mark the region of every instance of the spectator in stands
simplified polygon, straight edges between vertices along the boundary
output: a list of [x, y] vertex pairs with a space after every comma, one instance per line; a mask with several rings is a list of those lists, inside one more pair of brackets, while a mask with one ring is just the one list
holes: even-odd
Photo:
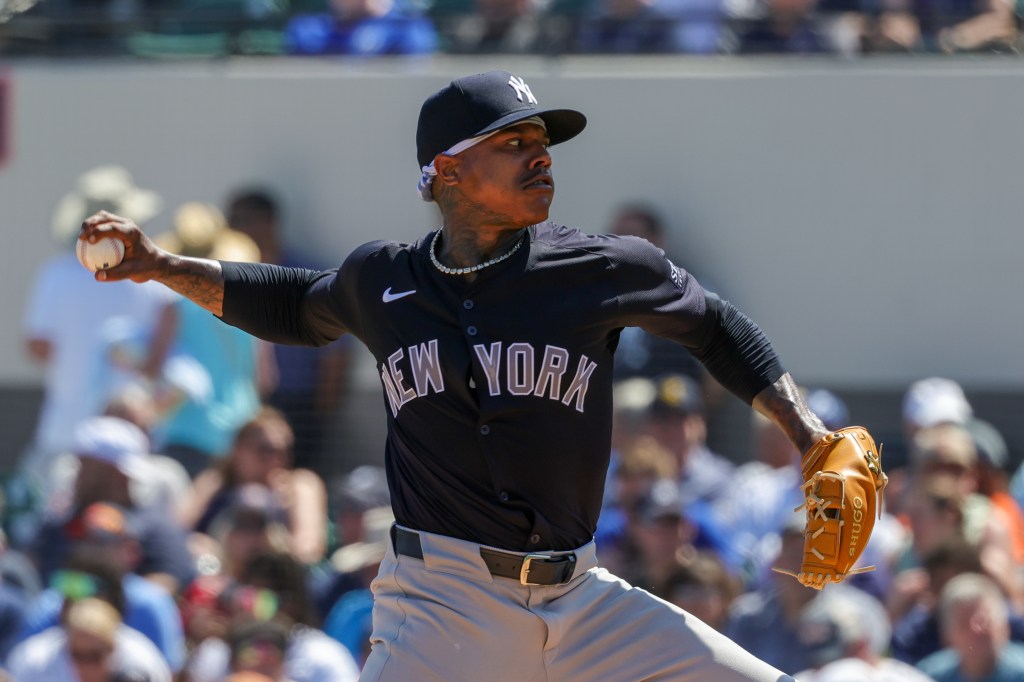
[[[256, 589], [258, 593], [243, 600], [236, 600], [235, 618], [243, 620], [247, 617], [262, 620], [274, 620], [289, 630], [289, 636], [284, 663], [285, 676], [296, 682], [355, 682], [358, 677], [358, 667], [346, 648], [316, 628], [317, 620], [306, 584], [307, 576], [303, 567], [289, 556], [282, 554], [263, 554], [254, 558], [246, 569], [243, 580], [246, 589]], [[228, 674], [230, 663], [230, 646], [220, 639], [208, 638], [196, 651], [188, 667], [188, 678], [193, 682], [213, 682], [221, 680]]]
[[695, 554], [678, 563], [662, 582], [654, 587], [653, 593], [686, 611], [717, 630], [724, 631], [731, 605], [740, 592], [740, 584], [728, 571], [725, 565], [714, 552], [698, 550]]
[[977, 547], [965, 541], [962, 537], [954, 536], [937, 543], [924, 556], [922, 568], [904, 572], [899, 577], [888, 597], [887, 606], [893, 626], [891, 649], [893, 657], [910, 664], [915, 664], [927, 656], [940, 650], [942, 646], [938, 617], [935, 608], [942, 589], [955, 576], [967, 573], [980, 573], [982, 569], [980, 554]]
[[456, 18], [446, 33], [449, 40], [446, 51], [454, 53], [496, 53], [501, 54], [544, 53], [550, 48], [545, 30], [546, 24], [539, 0], [475, 0], [470, 11]]
[[630, 529], [638, 551], [631, 570], [627, 570], [622, 576], [627, 582], [647, 590], [651, 590], [666, 581], [681, 562], [693, 557], [697, 551], [692, 542], [695, 529], [684, 519], [678, 486], [673, 479], [662, 479], [655, 482], [639, 503]]
[[[1024, 604], [1024, 590], [1019, 572], [1014, 569], [1013, 556], [1013, 543], [1009, 533], [1010, 522], [1001, 508], [993, 504], [990, 498], [978, 493], [977, 454], [974, 442], [966, 428], [952, 423], [946, 423], [918, 431], [914, 438], [911, 451], [911, 476], [924, 485], [947, 480], [951, 486], [961, 515], [959, 531], [966, 540], [979, 546], [983, 563], [992, 578], [1000, 581], [1001, 587], [1011, 595], [1015, 604]], [[915, 537], [915, 549], [920, 547], [921, 541]], [[927, 523], [919, 518], [916, 522], [919, 527]]]
[[214, 517], [209, 524], [210, 535], [219, 543], [223, 550], [225, 572], [233, 578], [240, 579], [243, 569], [253, 557], [269, 551], [290, 552], [292, 546], [287, 512], [280, 502], [280, 497], [271, 489], [259, 483], [248, 483], [237, 487], [231, 497], [229, 505]]
[[166, 289], [149, 283], [139, 287], [127, 282], [108, 286], [95, 282], [91, 274], [81, 266], [74, 253], [80, 222], [97, 210], [120, 211], [143, 224], [158, 213], [161, 201], [156, 193], [136, 187], [128, 171], [119, 166], [99, 166], [78, 177], [75, 189], [60, 200], [55, 210], [52, 223], [53, 235], [62, 252], [47, 262], [37, 274], [27, 306], [23, 329], [28, 356], [46, 369], [44, 396], [32, 446], [24, 456], [22, 467], [40, 483], [44, 482], [54, 457], [70, 448], [73, 428], [82, 419], [99, 413], [105, 400], [96, 393], [97, 372], [104, 343], [102, 333], [104, 322], [120, 316], [130, 317], [143, 328], [152, 328], [162, 305], [172, 297]]
[[359, 539], [345, 543], [333, 552], [323, 574], [317, 578], [313, 592], [318, 612], [325, 617], [333, 608], [339, 599], [349, 592], [369, 588], [386, 551], [391, 526], [394, 522], [394, 516], [390, 506], [378, 506], [363, 513]]
[[297, 15], [286, 26], [286, 49], [292, 55], [319, 55], [328, 54], [369, 56], [430, 54], [437, 50], [438, 39], [432, 22], [413, 8], [391, 0], [330, 0], [330, 13]]
[[886, 508], [889, 513], [899, 516], [904, 514], [904, 500], [909, 499], [911, 469], [909, 459], [909, 453], [916, 433], [922, 429], [947, 424], [965, 426], [972, 416], [973, 411], [960, 385], [952, 380], [938, 377], [931, 377], [913, 382], [904, 394], [902, 402], [902, 427], [904, 443], [888, 444], [886, 452], [889, 482], [886, 488]]
[[733, 481], [734, 467], [730, 462], [707, 448], [707, 425], [704, 412], [704, 402], [700, 385], [690, 377], [680, 374], [671, 374], [656, 378], [654, 396], [647, 408], [647, 420], [645, 430], [663, 447], [672, 452], [675, 458], [682, 506], [687, 507], [699, 502], [712, 503], [728, 491]]
[[331, 601], [324, 623], [324, 633], [344, 645], [360, 665], [364, 662], [369, 653], [370, 637], [372, 626], [372, 595], [370, 591], [371, 582], [376, 577], [387, 550], [389, 534], [395, 519], [390, 506], [373, 508], [364, 515], [364, 540], [345, 544], [332, 555], [330, 565], [332, 573], [331, 589], [323, 601]]
[[193, 573], [183, 529], [162, 511], [136, 504], [131, 489], [131, 479], [148, 475], [149, 471], [144, 455], [149, 451], [148, 439], [139, 428], [119, 418], [103, 416], [86, 419], [74, 429], [72, 451], [80, 461], [71, 497], [64, 506], [55, 501], [49, 517], [44, 521], [34, 544], [32, 553], [45, 581], [62, 564], [82, 520], [82, 513], [94, 503], [103, 502], [120, 506], [139, 543], [141, 557], [135, 570], [139, 574], [163, 586], [172, 593], [190, 581]]
[[123, 624], [124, 598], [121, 587], [121, 573], [112, 557], [97, 547], [78, 550], [68, 563], [68, 571], [60, 579], [65, 597], [60, 615], [60, 624], [31, 637], [15, 647], [8, 660], [8, 668], [16, 682], [32, 682], [68, 680], [83, 682], [106, 682], [113, 679], [141, 679], [150, 682], [171, 682], [171, 673], [159, 651], [145, 636]]
[[[327, 463], [321, 460], [330, 423], [335, 418], [342, 400], [351, 357], [352, 341], [348, 335], [322, 348], [275, 344], [273, 348], [277, 372], [277, 384], [265, 401], [284, 413], [294, 431], [294, 467], [311, 469], [325, 479], [329, 476]], [[283, 240], [280, 203], [268, 191], [254, 188], [240, 190], [232, 194], [227, 202], [226, 215], [230, 228], [248, 235], [259, 248], [261, 262], [290, 267], [325, 269], [323, 264], [287, 245]]]
[[386, 473], [383, 467], [372, 465], [362, 465], [357, 467], [343, 477], [337, 484], [333, 516], [338, 547], [351, 543], [364, 541], [366, 532], [366, 514], [371, 510], [383, 507], [390, 507], [390, 494], [386, 478]]
[[794, 677], [803, 682], [928, 682], [929, 678], [908, 664], [884, 656], [889, 640], [890, 627], [885, 609], [877, 600], [852, 588], [832, 588], [816, 597], [801, 614], [798, 634], [801, 644], [808, 647], [815, 669], [799, 673]]
[[[185, 651], [181, 620], [174, 599], [161, 587], [135, 573], [140, 557], [140, 546], [129, 521], [122, 509], [115, 505], [99, 502], [88, 506], [68, 529], [72, 541], [71, 550], [72, 557], [78, 551], [101, 551], [114, 561], [121, 576], [121, 586], [124, 597], [123, 619], [125, 624], [146, 636], [158, 649], [173, 671], [180, 670], [184, 662]], [[66, 569], [53, 574], [50, 588], [42, 593], [33, 602], [21, 634], [23, 640], [58, 624], [62, 607], [66, 598], [75, 596], [68, 593], [68, 574]]]
[[648, 53], [713, 53], [718, 50], [720, 37], [721, 5], [716, 2], [685, 2], [659, 3], [652, 0], [596, 0], [591, 14], [582, 20], [577, 36], [576, 45], [579, 51], [590, 53], [637, 54]]
[[[271, 346], [233, 327], [227, 327], [191, 301], [181, 297], [164, 307], [152, 338], [144, 369], [147, 376], [154, 380], [163, 374], [165, 364], [172, 353], [193, 357], [208, 373], [212, 391], [208, 399], [202, 402], [190, 400], [179, 406], [157, 429], [160, 451], [180, 462], [193, 477], [215, 460], [223, 457], [229, 448], [236, 431], [259, 410], [262, 395], [268, 394], [277, 380]], [[161, 243], [170, 252], [188, 256], [250, 262], [259, 261], [259, 253], [254, 241], [242, 233], [229, 229], [221, 213], [212, 206], [193, 202], [182, 205], [175, 214], [173, 231], [159, 236]]]
[[[182, 465], [171, 457], [149, 452], [139, 460], [139, 470], [130, 482], [131, 494], [137, 505], [173, 515], [179, 500], [191, 487], [191, 479]], [[120, 419], [137, 426], [148, 438], [158, 417], [154, 396], [143, 384], [135, 383], [123, 387], [115, 392], [103, 411], [103, 415]], [[69, 452], [58, 457], [50, 471], [51, 485], [51, 497], [69, 495], [78, 472], [79, 458]]]
[[191, 492], [179, 507], [179, 519], [185, 527], [203, 533], [209, 533], [213, 519], [230, 505], [238, 488], [246, 484], [258, 484], [272, 491], [285, 511], [290, 535], [290, 550], [297, 559], [305, 563], [315, 563], [324, 556], [326, 545], [327, 498], [324, 483], [315, 473], [306, 469], [296, 469], [291, 466], [292, 434], [289, 424], [280, 411], [265, 406], [238, 431], [229, 454], [219, 463], [203, 472], [196, 478]]
[[947, 648], [921, 661], [917, 666], [937, 682], [959, 682], [963, 680], [981, 680], [1000, 682], [1024, 679], [1024, 646], [1009, 641], [1009, 628], [1008, 613], [1004, 597], [995, 583], [980, 574], [964, 574], [952, 579], [943, 589], [939, 599], [938, 610], [943, 640]]
[[820, 24], [816, 12], [818, 0], [768, 0], [766, 6], [766, 15], [754, 21], [740, 33], [738, 51], [742, 54], [818, 54], [836, 52], [836, 47]]
[[[772, 572], [769, 581], [755, 591], [744, 593], [732, 603], [725, 634], [758, 658], [791, 675], [813, 666], [811, 646], [800, 641], [798, 636], [801, 615], [818, 592], [806, 588], [789, 576]], [[789, 513], [781, 534], [781, 546], [771, 565], [789, 571], [798, 572], [803, 559], [805, 514]]]
[[647, 437], [625, 442], [615, 453], [610, 472], [611, 482], [599, 517], [596, 535], [597, 541], [602, 546], [602, 564], [619, 576], [640, 572], [636, 565], [639, 553], [633, 531], [639, 521], [639, 512], [644, 500], [648, 498], [655, 483], [659, 481], [675, 481], [677, 470], [672, 453], [661, 446], [653, 438]]

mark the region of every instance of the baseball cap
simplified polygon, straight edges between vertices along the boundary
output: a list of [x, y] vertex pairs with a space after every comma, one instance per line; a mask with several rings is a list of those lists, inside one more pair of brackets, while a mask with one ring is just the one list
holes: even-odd
[[65, 531], [70, 540], [109, 541], [118, 541], [137, 537], [137, 529], [125, 512], [124, 508], [108, 502], [97, 502], [88, 506], [65, 526]]
[[347, 512], [362, 513], [377, 507], [390, 506], [390, 495], [384, 468], [373, 465], [360, 465], [344, 476], [336, 486], [335, 493], [336, 500], [334, 507], [335, 515]]
[[77, 179], [75, 189], [61, 198], [56, 206], [52, 219], [52, 233], [57, 242], [64, 243], [77, 236], [81, 224], [87, 217], [100, 210], [106, 210], [129, 218], [141, 224], [153, 218], [161, 208], [162, 200], [156, 192], [136, 187], [129, 170], [113, 163], [96, 167], [84, 173]]
[[264, 526], [272, 524], [287, 525], [288, 519], [287, 513], [276, 494], [266, 486], [256, 483], [248, 483], [241, 486], [231, 495], [229, 505], [214, 520], [211, 526], [219, 525], [222, 520], [232, 527], [237, 527], [243, 525], [250, 528], [260, 525]]
[[331, 557], [331, 564], [338, 573], [349, 573], [381, 562], [385, 556], [391, 527], [394, 522], [394, 516], [390, 506], [382, 506], [367, 511], [364, 517], [365, 540], [347, 544], [338, 549]]
[[681, 374], [673, 374], [660, 377], [656, 381], [656, 389], [653, 400], [650, 406], [650, 415], [658, 417], [686, 416], [693, 414], [699, 414], [703, 412], [704, 406], [701, 388], [695, 380], [688, 376]]
[[677, 481], [662, 478], [655, 482], [648, 493], [639, 500], [637, 510], [639, 518], [648, 523], [666, 519], [683, 519], [682, 500]]
[[903, 416], [906, 421], [919, 428], [925, 428], [948, 422], [964, 425], [972, 415], [972, 409], [960, 385], [954, 381], [946, 378], [933, 377], [918, 381], [912, 384], [905, 395], [903, 403]]
[[150, 446], [149, 439], [141, 429], [128, 421], [115, 417], [101, 416], [85, 419], [74, 428], [72, 439], [72, 452], [80, 458], [88, 458], [108, 463], [130, 478], [140, 479], [145, 477], [149, 469], [146, 458]]
[[586, 117], [576, 110], [542, 108], [528, 84], [521, 78], [507, 71], [490, 71], [453, 80], [449, 85], [430, 96], [421, 107], [416, 134], [417, 158], [421, 167], [429, 165], [436, 156], [461, 141], [489, 133], [535, 116], [543, 120], [552, 145], [567, 141], [580, 133], [586, 125]]

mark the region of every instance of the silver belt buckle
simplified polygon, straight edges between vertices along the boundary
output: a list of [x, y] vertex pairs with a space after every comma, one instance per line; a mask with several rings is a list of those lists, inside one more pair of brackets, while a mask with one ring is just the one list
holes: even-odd
[[528, 554], [523, 558], [523, 562], [520, 574], [520, 583], [525, 586], [537, 586], [541, 583], [532, 583], [528, 581], [528, 579], [531, 563], [535, 560], [546, 560], [550, 557], [546, 555], [540, 554]]

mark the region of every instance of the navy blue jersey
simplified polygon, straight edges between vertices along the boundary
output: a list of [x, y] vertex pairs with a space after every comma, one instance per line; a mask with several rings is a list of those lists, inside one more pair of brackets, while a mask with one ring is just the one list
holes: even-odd
[[[637, 326], [684, 344], [700, 358], [722, 356], [743, 371], [726, 379], [747, 401], [783, 373], [774, 355], [748, 351], [751, 338], [760, 350], [768, 345], [759, 330], [727, 304], [707, 294], [695, 280], [644, 239], [593, 235], [545, 222], [527, 229], [526, 244], [507, 260], [479, 271], [475, 280], [440, 273], [428, 258], [433, 232], [415, 243], [371, 242], [353, 252], [338, 271], [320, 273], [255, 265], [225, 264], [224, 320], [276, 342], [322, 344], [348, 331], [363, 341], [375, 358], [387, 409], [386, 465], [396, 520], [404, 526], [517, 551], [572, 549], [591, 540], [600, 509], [610, 447], [613, 354], [623, 326]], [[742, 334], [727, 334], [740, 318]]]

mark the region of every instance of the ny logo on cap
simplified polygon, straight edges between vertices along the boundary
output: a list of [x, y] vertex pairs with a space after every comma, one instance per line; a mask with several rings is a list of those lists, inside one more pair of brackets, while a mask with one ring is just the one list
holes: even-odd
[[523, 102], [523, 96], [525, 95], [529, 103], [536, 105], [538, 102], [528, 86], [523, 79], [515, 76], [511, 76], [508, 85], [512, 87], [516, 92], [517, 98], [520, 102]]

